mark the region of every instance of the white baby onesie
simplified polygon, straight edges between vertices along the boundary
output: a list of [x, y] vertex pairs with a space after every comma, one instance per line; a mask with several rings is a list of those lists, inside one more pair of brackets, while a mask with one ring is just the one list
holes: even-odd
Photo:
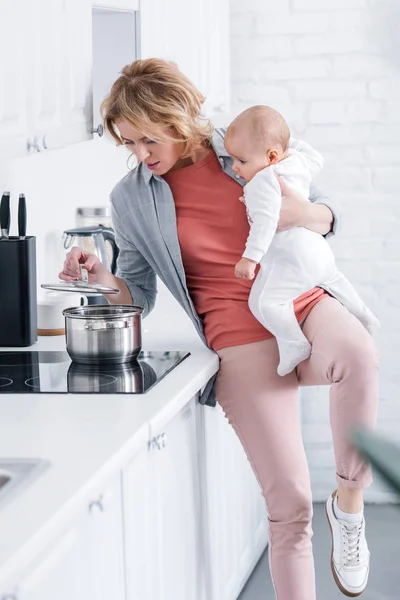
[[249, 307], [254, 315], [277, 339], [280, 357], [278, 374], [282, 376], [290, 372], [301, 362], [309, 357], [312, 347], [302, 332], [295, 315], [293, 301], [304, 293], [317, 286], [323, 288], [340, 301], [371, 333], [379, 326], [379, 322], [362, 300], [352, 285], [337, 268], [332, 250], [324, 237], [303, 227], [298, 227], [276, 233], [281, 207], [281, 191], [276, 175], [280, 176], [291, 186], [299, 191], [308, 201], [310, 183], [323, 164], [323, 157], [308, 144], [290, 139], [290, 157], [260, 171], [244, 187], [245, 201], [250, 230], [243, 256], [260, 264], [260, 270], [252, 287], [249, 298]]

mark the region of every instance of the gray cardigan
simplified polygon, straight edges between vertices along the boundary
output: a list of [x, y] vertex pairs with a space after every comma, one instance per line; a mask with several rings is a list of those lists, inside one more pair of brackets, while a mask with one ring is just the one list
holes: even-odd
[[[125, 281], [135, 304], [144, 307], [144, 316], [150, 313], [155, 303], [157, 291], [156, 276], [157, 274], [191, 319], [202, 341], [207, 345], [203, 330], [202, 322], [196, 312], [187, 288], [177, 232], [175, 207], [173, 197], [169, 186], [162, 177], [153, 174], [144, 164], [140, 163], [117, 184], [111, 193], [112, 217], [119, 253], [117, 275]], [[224, 172], [243, 186], [246, 182], [232, 172], [232, 160], [224, 146], [224, 128], [214, 131], [212, 145]], [[329, 199], [322, 195], [314, 184], [310, 190], [310, 201], [327, 205], [335, 216], [331, 235], [335, 233], [338, 227], [338, 212]], [[214, 376], [208, 383], [200, 399], [201, 404], [215, 405]]]

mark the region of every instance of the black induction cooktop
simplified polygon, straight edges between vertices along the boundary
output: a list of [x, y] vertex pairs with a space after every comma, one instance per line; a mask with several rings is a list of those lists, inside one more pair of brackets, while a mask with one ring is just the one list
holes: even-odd
[[178, 351], [142, 351], [135, 361], [118, 365], [101, 366], [85, 365], [72, 362], [66, 351], [13, 351], [11, 352], [0, 352], [0, 393], [62, 393], [139, 394], [147, 392], [184, 360], [191, 353]]

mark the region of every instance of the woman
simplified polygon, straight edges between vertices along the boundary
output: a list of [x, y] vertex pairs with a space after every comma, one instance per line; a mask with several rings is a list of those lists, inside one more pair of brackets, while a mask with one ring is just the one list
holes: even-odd
[[[108, 272], [95, 256], [74, 247], [67, 255], [60, 278], [67, 281], [79, 277], [79, 263], [85, 263], [91, 280], [118, 288], [120, 293], [107, 299], [112, 303], [140, 304], [149, 313], [156, 300], [156, 273], [188, 313], [203, 340], [220, 355], [220, 367], [216, 388], [217, 398], [243, 445], [267, 501], [270, 532], [270, 566], [277, 598], [281, 600], [314, 600], [316, 592], [311, 540], [312, 502], [308, 469], [301, 436], [298, 409], [298, 385], [331, 384], [331, 419], [337, 469], [338, 490], [327, 500], [327, 512], [333, 538], [332, 567], [336, 582], [346, 595], [359, 595], [365, 589], [369, 568], [369, 555], [364, 533], [362, 489], [371, 483], [371, 472], [348, 441], [348, 431], [356, 424], [372, 427], [376, 418], [377, 396], [377, 358], [371, 338], [355, 318], [335, 300], [317, 287], [295, 301], [296, 314], [313, 349], [311, 357], [286, 377], [277, 376], [278, 353], [275, 341], [249, 312], [248, 299], [251, 281], [235, 279], [234, 269], [248, 234], [248, 223], [243, 205], [239, 200], [243, 183], [232, 171], [232, 162], [223, 145], [223, 131], [214, 131], [210, 123], [199, 116], [204, 98], [174, 64], [156, 59], [138, 60], [125, 68], [102, 106], [104, 120], [109, 132], [119, 144], [125, 144], [137, 158], [139, 165], [119, 182], [112, 192], [113, 223], [120, 252], [117, 277]], [[299, 198], [281, 183], [284, 194], [280, 228], [302, 226], [327, 235], [336, 221], [327, 205], [328, 201], [313, 187], [310, 204]], [[205, 391], [205, 401], [212, 403], [212, 391]]]

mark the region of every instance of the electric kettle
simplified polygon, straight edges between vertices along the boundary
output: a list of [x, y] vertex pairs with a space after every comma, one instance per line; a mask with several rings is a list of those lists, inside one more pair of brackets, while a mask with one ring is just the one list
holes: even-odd
[[101, 225], [94, 225], [96, 226], [81, 227], [64, 231], [64, 247], [67, 251], [74, 245], [78, 246], [88, 253], [95, 253], [103, 264], [115, 275], [117, 264], [117, 259], [119, 251], [115, 241], [115, 235], [112, 228]]

